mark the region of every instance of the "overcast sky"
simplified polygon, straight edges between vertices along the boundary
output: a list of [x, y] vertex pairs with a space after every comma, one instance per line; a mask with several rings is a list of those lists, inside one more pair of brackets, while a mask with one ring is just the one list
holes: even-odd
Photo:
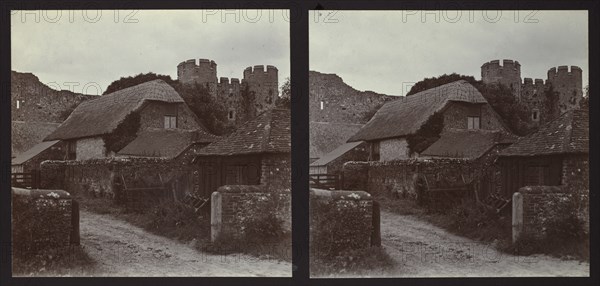
[[87, 86], [87, 93], [97, 94], [95, 86], [100, 86], [103, 90], [113, 81], [121, 77], [150, 72], [169, 75], [176, 80], [177, 64], [188, 59], [207, 58], [216, 61], [218, 70], [217, 76], [242, 78], [244, 68], [256, 65], [273, 65], [278, 68], [280, 86], [290, 73], [289, 15], [287, 10], [214, 10], [202, 11], [168, 10], [162, 11], [154, 10], [92, 11], [87, 12], [77, 11], [12, 11], [11, 18], [12, 71], [33, 72], [43, 82], [55, 88], [69, 89], [69, 82], [81, 83], [74, 92], [82, 92], [83, 87]]
[[521, 76], [546, 79], [548, 69], [561, 65], [575, 65], [583, 68], [583, 87], [588, 84], [588, 17], [586, 11], [524, 11], [368, 11], [321, 11], [318, 15], [312, 14], [309, 22], [310, 54], [310, 69], [326, 73], [335, 73], [342, 77], [346, 83], [359, 90], [368, 90], [393, 95], [404, 95], [410, 88], [410, 84], [426, 78], [454, 72], [473, 76], [481, 80], [480, 68], [483, 63], [495, 59], [513, 59], [521, 63]]

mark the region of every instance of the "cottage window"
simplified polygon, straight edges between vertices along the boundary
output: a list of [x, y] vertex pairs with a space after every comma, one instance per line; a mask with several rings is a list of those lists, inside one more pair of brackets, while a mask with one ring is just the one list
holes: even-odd
[[175, 116], [169, 115], [165, 115], [164, 118], [164, 128], [168, 129], [171, 128], [177, 128], [177, 117]]
[[76, 160], [76, 140], [72, 140], [67, 143], [67, 160]]
[[466, 118], [468, 118], [468, 129], [480, 129], [480, 117], [470, 116]]
[[379, 161], [380, 159], [380, 142], [373, 142], [371, 145], [370, 160], [373, 161]]

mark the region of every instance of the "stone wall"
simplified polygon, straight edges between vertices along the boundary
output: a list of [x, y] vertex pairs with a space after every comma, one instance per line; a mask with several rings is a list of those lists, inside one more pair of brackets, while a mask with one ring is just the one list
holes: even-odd
[[[589, 210], [588, 205], [589, 197], [586, 192], [574, 193], [569, 193], [561, 186], [527, 186], [519, 189], [517, 196], [522, 195], [521, 210], [515, 209], [512, 213], [521, 216], [520, 237], [524, 236], [536, 239], [545, 239], [547, 234], [548, 228], [557, 227], [568, 227], [553, 224], [566, 218], [573, 212], [583, 223], [584, 231], [589, 234]], [[520, 220], [513, 217], [513, 225]], [[513, 208], [515, 207], [515, 203], [513, 203]]]
[[284, 153], [282, 154], [264, 154], [261, 160], [261, 185], [267, 186], [267, 190], [291, 190], [291, 158], [290, 153]]
[[106, 157], [106, 150], [103, 139], [100, 137], [94, 137], [90, 138], [77, 139], [76, 143], [76, 159], [79, 160], [97, 159]]
[[13, 254], [18, 255], [45, 249], [67, 246], [70, 244], [73, 233], [72, 214], [72, 199], [69, 193], [61, 190], [33, 190], [12, 188], [12, 224]]
[[[84, 92], [92, 92], [97, 95], [89, 95], [72, 92], [68, 90], [56, 90], [64, 88], [66, 89], [70, 86], [60, 86], [64, 83], [52, 83], [47, 85], [39, 81], [38, 77], [31, 73], [23, 73], [11, 71], [11, 117], [13, 121], [26, 121], [59, 123], [66, 119], [66, 118], [75, 107], [83, 101], [96, 98], [102, 91], [97, 91], [94, 85], [89, 85], [85, 87]], [[72, 87], [80, 90], [84, 89], [83, 85]]]
[[391, 138], [393, 139], [388, 139], [380, 141], [379, 140], [380, 161], [388, 161], [406, 159], [410, 158], [410, 152], [407, 140], [403, 138]]
[[[97, 197], [104, 197], [113, 199], [118, 202], [123, 202], [123, 188], [152, 187], [167, 185], [181, 177], [191, 177], [191, 165], [185, 161], [150, 158], [108, 158], [95, 160], [77, 161], [46, 161], [41, 164], [41, 186], [61, 186], [74, 195], [91, 195]], [[186, 184], [179, 184], [182, 189], [166, 190], [168, 192], [184, 193], [190, 187]], [[163, 195], [167, 197], [173, 197], [171, 193]]]
[[346, 250], [352, 250], [369, 247], [372, 243], [371, 239], [374, 231], [373, 220], [373, 201], [372, 196], [365, 192], [361, 191], [338, 191], [310, 190], [310, 251], [311, 255], [326, 256], [330, 257]]
[[409, 198], [416, 198], [416, 194], [415, 184], [419, 176], [426, 176], [428, 183], [431, 187], [461, 185], [464, 179], [467, 184], [477, 177], [476, 171], [478, 163], [474, 161], [463, 159], [431, 159], [415, 158], [413, 159], [384, 162], [347, 162], [343, 169], [344, 187], [347, 188], [364, 190], [374, 196], [386, 196], [391, 195]]
[[[346, 84], [337, 74], [326, 74], [313, 71], [309, 71], [309, 116], [311, 122], [350, 123], [361, 124], [365, 124], [384, 103], [397, 98], [397, 97], [377, 93], [370, 91], [359, 91]], [[321, 101], [323, 104], [323, 109], [321, 109]]]
[[565, 190], [572, 193], [578, 192], [584, 190], [589, 190], [589, 155], [585, 154], [580, 155], [566, 155], [563, 159], [562, 183], [565, 187]]
[[[291, 192], [288, 190], [282, 190], [275, 192], [268, 190], [265, 186], [255, 185], [226, 185], [218, 188], [217, 191], [212, 193], [211, 200], [211, 240], [214, 241], [232, 239], [257, 240], [263, 235], [267, 238], [272, 236], [285, 235], [291, 233]], [[278, 227], [273, 227], [270, 223], [275, 223], [279, 225]]]

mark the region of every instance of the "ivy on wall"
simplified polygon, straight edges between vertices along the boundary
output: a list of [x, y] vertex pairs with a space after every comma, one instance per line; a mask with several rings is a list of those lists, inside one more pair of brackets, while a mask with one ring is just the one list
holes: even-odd
[[136, 134], [140, 127], [140, 117], [139, 113], [135, 112], [130, 112], [123, 121], [119, 123], [116, 129], [111, 133], [103, 135], [102, 138], [104, 142], [105, 147], [107, 151], [117, 152], [133, 141], [137, 137]]
[[415, 133], [407, 136], [407, 141], [409, 149], [413, 152], [420, 153], [426, 149], [430, 146], [440, 138], [440, 134], [443, 129], [444, 125], [444, 119], [443, 114], [439, 112], [435, 112]]

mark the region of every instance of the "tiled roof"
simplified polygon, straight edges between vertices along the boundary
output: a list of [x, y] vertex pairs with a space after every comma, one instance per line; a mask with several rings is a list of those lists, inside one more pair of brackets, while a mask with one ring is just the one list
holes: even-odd
[[559, 154], [580, 153], [589, 153], [589, 111], [586, 109], [578, 109], [566, 112], [554, 120], [541, 126], [539, 130], [520, 139], [514, 144], [503, 150], [500, 154], [502, 156], [529, 156]]
[[346, 143], [342, 145], [330, 152], [326, 154], [325, 155], [309, 165], [313, 166], [323, 166], [338, 158], [349, 151], [358, 146], [362, 143], [364, 143], [364, 141], [357, 141], [359, 142], [354, 142]]
[[461, 80], [446, 84], [389, 102], [382, 106], [368, 123], [353, 136], [347, 142], [362, 141], [367, 141], [404, 136], [415, 133], [434, 113], [444, 108], [448, 102], [453, 101], [475, 103], [488, 103], [480, 92], [472, 85], [464, 80]]
[[118, 152], [118, 155], [136, 156], [143, 157], [153, 157], [174, 158], [178, 156], [190, 146], [196, 143], [211, 143], [221, 138], [201, 130], [164, 129], [155, 128], [146, 130], [140, 133], [138, 137]]
[[14, 165], [20, 165], [33, 158], [45, 150], [53, 146], [57, 143], [61, 141], [57, 140], [54, 140], [52, 141], [48, 141], [42, 142], [36, 145], [24, 152], [18, 155], [17, 157], [13, 158], [11, 164]]
[[117, 126], [130, 112], [135, 111], [142, 107], [145, 102], [150, 101], [158, 101], [172, 103], [185, 103], [181, 97], [172, 87], [162, 80], [157, 79], [111, 93], [92, 100], [85, 101], [78, 105], [68, 118], [52, 133], [43, 140], [72, 139], [86, 137], [98, 136], [112, 132]]
[[513, 143], [517, 140], [517, 136], [508, 133], [496, 131], [454, 129], [440, 134], [440, 138], [420, 154], [422, 156], [454, 158], [465, 158], [472, 159], [479, 158], [494, 146], [498, 144], [508, 144]]
[[269, 153], [284, 153], [291, 152], [291, 134], [290, 110], [286, 109], [273, 109], [262, 113], [255, 118], [249, 121], [240, 127], [230, 135], [210, 144], [199, 151], [199, 155], [231, 155], [246, 154]]

